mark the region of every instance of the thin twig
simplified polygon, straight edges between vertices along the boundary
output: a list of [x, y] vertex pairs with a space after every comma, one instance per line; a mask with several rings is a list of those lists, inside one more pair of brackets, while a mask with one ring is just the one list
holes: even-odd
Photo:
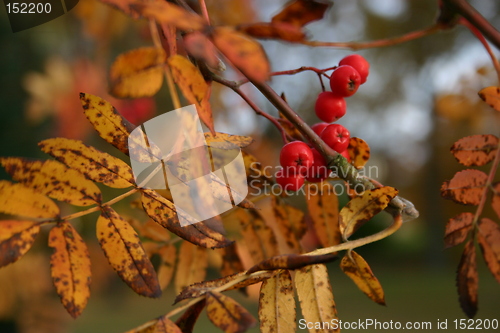
[[[269, 73], [269, 76], [293, 75], [306, 71], [311, 71], [315, 72], [319, 76], [324, 76], [328, 78], [330, 77], [324, 73], [326, 72], [337, 68], [337, 66], [330, 67], [325, 69], [319, 69], [314, 67], [302, 66], [302, 67], [295, 69], [290, 70], [273, 72]], [[235, 83], [238, 87], [246, 83], [250, 82], [248, 78], [245, 78]]]

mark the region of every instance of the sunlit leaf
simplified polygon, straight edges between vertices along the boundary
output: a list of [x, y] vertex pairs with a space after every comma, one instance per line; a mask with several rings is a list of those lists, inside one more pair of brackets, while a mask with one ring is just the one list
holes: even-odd
[[353, 251], [349, 251], [343, 258], [340, 265], [343, 272], [357, 285], [359, 289], [375, 302], [382, 305], [385, 305], [384, 292], [380, 283], [373, 273], [369, 265], [360, 255]]
[[175, 279], [175, 285], [176, 293], [178, 294], [186, 287], [194, 283], [199, 282], [204, 280], [206, 275], [206, 271], [208, 264], [208, 254], [206, 249], [195, 245], [185, 240], [180, 247]]
[[488, 218], [484, 218], [480, 220], [479, 226], [478, 239], [480, 247], [482, 251], [483, 257], [489, 269], [497, 281], [500, 283], [500, 228], [498, 224]]
[[313, 0], [296, 0], [290, 2], [283, 8], [281, 12], [276, 15], [272, 18], [272, 22], [282, 22], [301, 27], [313, 21], [319, 20], [323, 18], [324, 14], [329, 7], [329, 5], [325, 3]]
[[391, 187], [386, 186], [384, 187], [366, 191], [360, 196], [356, 197], [350, 201], [348, 203], [340, 212], [340, 228], [343, 238], [347, 239], [362, 226], [378, 213], [385, 209], [391, 200], [397, 195], [398, 191]]
[[134, 329], [130, 330], [124, 333], [183, 333], [180, 328], [165, 315], [159, 317], [144, 324]]
[[214, 33], [213, 38], [215, 44], [220, 51], [231, 61], [233, 65], [249, 78], [259, 81], [264, 81], [268, 79], [270, 70], [270, 66], [266, 55], [262, 46], [256, 41], [248, 36], [229, 27], [216, 27]]
[[[330, 283], [327, 269], [324, 264], [317, 264], [302, 268], [296, 272], [294, 279], [295, 286], [298, 296], [302, 313], [305, 321], [314, 323], [319, 322], [332, 322], [332, 320], [338, 320], [336, 306]], [[332, 328], [331, 332], [338, 332], [341, 330]], [[313, 328], [308, 331], [312, 333], [318, 331]]]
[[479, 95], [482, 100], [483, 100], [490, 106], [497, 111], [500, 111], [500, 87], [490, 86], [479, 91]]
[[207, 313], [208, 317], [213, 324], [226, 333], [232, 333], [243, 332], [249, 328], [253, 327], [256, 323], [255, 318], [242, 306], [232, 299], [218, 292], [209, 292], [206, 297], [207, 309]]
[[97, 238], [111, 266], [118, 274], [122, 280], [134, 290], [138, 294], [149, 297], [158, 297], [162, 294], [155, 270], [142, 246], [138, 236], [134, 229], [110, 207], [104, 206], [97, 222], [96, 229]]
[[301, 223], [303, 216], [302, 212], [286, 204], [276, 197], [274, 195], [272, 198], [272, 206], [277, 225], [287, 245], [293, 253], [297, 253], [301, 252], [300, 247], [298, 236], [303, 236], [303, 229], [304, 225]]
[[474, 214], [467, 212], [466, 213], [462, 213], [449, 220], [446, 226], [444, 241], [445, 243], [445, 249], [459, 244], [465, 241], [469, 233], [472, 228], [472, 223], [474, 218]]
[[[4, 180], [0, 180], [0, 212], [15, 215], [37, 218], [56, 218], [59, 214], [59, 207], [50, 199], [44, 195], [37, 192], [36, 191], [21, 184], [15, 184]], [[6, 161], [2, 159], [0, 162], [5, 166], [4, 162]]]
[[14, 262], [21, 258], [32, 246], [40, 230], [40, 223], [32, 221], [2, 220], [0, 223], [0, 268]]
[[461, 139], [454, 143], [450, 150], [456, 159], [462, 164], [466, 166], [481, 166], [486, 164], [493, 160], [496, 152], [499, 148], [499, 139], [493, 135], [472, 135]]
[[238, 26], [237, 29], [253, 37], [261, 39], [274, 39], [283, 40], [289, 42], [301, 42], [306, 38], [306, 34], [302, 31], [301, 27], [287, 23], [281, 22], [275, 22], [271, 23], [265, 22], [261, 22], [257, 23], [253, 23]]
[[53, 248], [54, 252], [51, 256], [51, 273], [54, 284], [64, 306], [70, 315], [75, 318], [81, 314], [86, 306], [90, 295], [91, 271], [91, 263], [89, 253], [86, 244], [74, 228], [67, 222], [61, 222], [51, 229], [49, 236], [49, 246]]
[[181, 329], [182, 333], [192, 333], [195, 324], [201, 312], [205, 308], [206, 302], [205, 298], [189, 307], [183, 314], [183, 315], [176, 320], [176, 325]]
[[475, 248], [473, 240], [469, 240], [465, 246], [457, 271], [457, 285], [460, 305], [465, 314], [470, 318], [474, 317], [477, 311], [478, 287], [478, 277]]
[[370, 157], [370, 149], [368, 145], [365, 141], [361, 139], [356, 137], [352, 137], [349, 142], [349, 145], [347, 149], [350, 159], [350, 163], [354, 165], [356, 168], [360, 169], [365, 166], [368, 161]]
[[219, 149], [224, 150], [229, 150], [233, 149], [244, 148], [248, 146], [253, 142], [254, 142], [253, 138], [246, 136], [233, 135], [219, 132], [217, 132], [214, 134], [208, 132], [204, 133], [206, 142], [208, 146]]
[[260, 332], [264, 333], [287, 333], [296, 331], [296, 312], [294, 294], [292, 280], [290, 274], [287, 270], [279, 270], [274, 273], [272, 277], [263, 282], [260, 290], [259, 305]]
[[134, 177], [130, 166], [121, 160], [106, 153], [100, 151], [77, 140], [62, 138], [54, 138], [42, 141], [38, 144], [41, 149], [69, 167], [80, 172], [88, 178], [96, 182], [100, 182], [110, 187], [117, 188], [125, 188], [135, 185]]
[[456, 173], [452, 179], [443, 183], [441, 187], [441, 194], [444, 198], [449, 199], [461, 204], [478, 205], [481, 199], [488, 176], [482, 171], [472, 169], [468, 169]]
[[492, 185], [493, 189], [493, 194], [492, 198], [491, 205], [493, 209], [496, 213], [499, 218], [500, 218], [500, 182], [498, 182]]
[[294, 270], [309, 265], [320, 263], [325, 263], [337, 259], [336, 253], [330, 253], [332, 254], [316, 255], [311, 255], [289, 254], [278, 255], [268, 259], [266, 259], [248, 269], [247, 273], [250, 274], [259, 271], [264, 270], [268, 270], [285, 269]]

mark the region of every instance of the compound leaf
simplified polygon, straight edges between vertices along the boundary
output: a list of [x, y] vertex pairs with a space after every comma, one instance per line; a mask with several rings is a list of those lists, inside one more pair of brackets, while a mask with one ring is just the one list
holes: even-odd
[[12, 220], [2, 220], [0, 223], [0, 268], [14, 262], [21, 258], [32, 246], [40, 230], [40, 223], [32, 221]]
[[256, 325], [256, 320], [245, 308], [229, 297], [217, 292], [209, 292], [206, 294], [207, 312], [208, 317], [212, 323], [226, 333], [233, 333], [242, 332]]
[[441, 194], [444, 198], [453, 200], [458, 203], [469, 205], [478, 205], [483, 194], [483, 190], [488, 177], [484, 172], [472, 169], [468, 169], [456, 173], [453, 178], [449, 181], [444, 182], [441, 188]]
[[[5, 180], [0, 180], [0, 212], [15, 215], [37, 218], [54, 218], [58, 216], [60, 212], [58, 207], [52, 200], [30, 188], [26, 187], [22, 184], [15, 184]], [[3, 158], [0, 162], [4, 165], [5, 160]]]
[[481, 166], [486, 164], [493, 160], [497, 149], [499, 149], [499, 139], [493, 135], [474, 135], [462, 138], [454, 143], [450, 150], [458, 162], [466, 166]]
[[497, 111], [500, 111], [500, 87], [490, 86], [479, 91], [478, 95], [479, 95], [481, 99], [487, 103], [490, 106]]
[[462, 213], [449, 220], [446, 226], [444, 241], [445, 243], [445, 249], [459, 244], [465, 241], [466, 238], [472, 228], [472, 223], [474, 218], [474, 214], [467, 212], [466, 213]]
[[204, 280], [206, 275], [206, 269], [208, 265], [208, 254], [206, 249], [195, 245], [185, 240], [180, 247], [175, 279], [175, 285], [176, 293], [178, 294], [186, 287], [194, 283]]
[[500, 228], [498, 224], [491, 220], [487, 218], [483, 218], [479, 223], [478, 241], [482, 251], [483, 257], [489, 269], [497, 281], [500, 283]]
[[465, 246], [457, 271], [457, 286], [459, 297], [459, 302], [462, 309], [469, 318], [473, 318], [477, 311], [478, 287], [478, 277], [475, 248], [473, 240], [469, 240]]

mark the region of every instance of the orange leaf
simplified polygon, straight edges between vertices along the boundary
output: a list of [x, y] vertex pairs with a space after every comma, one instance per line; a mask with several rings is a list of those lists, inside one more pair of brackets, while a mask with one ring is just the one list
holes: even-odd
[[70, 315], [75, 318], [80, 315], [86, 306], [90, 295], [91, 271], [91, 263], [89, 253], [86, 244], [74, 228], [68, 222], [62, 221], [52, 228], [49, 234], [49, 246], [55, 249], [51, 257], [51, 273], [54, 284], [64, 306]]
[[184, 43], [184, 46], [189, 54], [195, 58], [200, 59], [206, 63], [209, 67], [213, 68], [217, 68], [219, 64], [219, 60], [217, 56], [215, 47], [204, 33], [196, 31], [191, 33], [184, 35], [183, 39]]
[[256, 320], [252, 316], [245, 308], [232, 299], [218, 292], [209, 292], [206, 297], [207, 307], [207, 313], [208, 317], [213, 324], [222, 330], [227, 333], [233, 333], [242, 332], [256, 325]]
[[301, 27], [313, 21], [319, 20], [323, 18], [324, 14], [329, 7], [329, 5], [324, 3], [313, 0], [296, 0], [291, 2], [290, 2], [283, 8], [281, 12], [276, 15], [272, 18], [272, 22], [282, 22], [291, 24], [296, 26]]
[[459, 302], [463, 311], [469, 318], [473, 318], [477, 311], [478, 276], [476, 264], [476, 254], [473, 240], [469, 240], [465, 246], [457, 271], [457, 285], [459, 297]]
[[189, 307], [183, 314], [183, 315], [176, 320], [176, 325], [181, 329], [182, 333], [192, 333], [195, 324], [201, 312], [205, 308], [206, 302], [205, 298]]
[[260, 22], [258, 23], [254, 23], [243, 25], [238, 26], [237, 29], [253, 37], [263, 39], [276, 39], [283, 40], [289, 42], [299, 42], [303, 41], [306, 37], [305, 33], [302, 31], [301, 27], [287, 23], [281, 22], [274, 22], [270, 23], [266, 22]]
[[496, 150], [499, 149], [499, 139], [493, 135], [473, 135], [471, 136], [465, 137], [459, 140], [451, 147], [450, 151], [454, 155], [458, 162], [466, 166], [481, 166], [490, 162], [495, 156]]
[[444, 240], [445, 244], [445, 249], [459, 244], [463, 242], [466, 238], [472, 228], [472, 222], [474, 218], [474, 214], [468, 212], [462, 213], [449, 220], [446, 226], [446, 228]]
[[258, 81], [264, 81], [268, 79], [270, 70], [269, 62], [263, 48], [258, 42], [246, 35], [228, 27], [216, 27], [214, 33], [213, 38], [216, 46], [229, 60], [240, 71], [251, 79]]
[[183, 333], [180, 328], [165, 315], [159, 317], [144, 324], [134, 329], [128, 331], [125, 333]]
[[356, 168], [361, 169], [368, 161], [370, 157], [370, 149], [368, 145], [365, 141], [361, 139], [356, 137], [352, 137], [349, 142], [348, 151], [349, 156], [351, 161], [350, 161]]
[[14, 262], [21, 258], [32, 246], [40, 230], [40, 223], [31, 221], [2, 220], [4, 221], [0, 221], [0, 268]]
[[301, 222], [304, 214], [299, 210], [288, 205], [281, 201], [278, 197], [272, 196], [272, 206], [277, 225], [287, 245], [291, 251], [297, 253], [301, 252], [298, 237], [303, 235], [302, 231], [303, 225]]
[[228, 150], [235, 149], [244, 148], [248, 146], [255, 141], [253, 138], [247, 136], [243, 136], [228, 134], [226, 133], [216, 132], [213, 134], [209, 132], [204, 133], [206, 142], [209, 147], [218, 149], [223, 150]]
[[500, 111], [500, 87], [491, 86], [481, 90], [478, 94], [480, 97], [482, 99], [490, 106], [497, 111]]
[[163, 290], [168, 286], [172, 279], [175, 267], [176, 253], [176, 247], [173, 245], [165, 245], [158, 250], [158, 255], [160, 256], [161, 260], [158, 270], [157, 274], [159, 283], [162, 290]]
[[[0, 184], [0, 212], [15, 215], [37, 218], [46, 218], [57, 217], [59, 214], [59, 207], [50, 199], [44, 195], [37, 192], [36, 191], [21, 184], [15, 184], [1, 179]], [[4, 165], [5, 160], [0, 161]]]
[[175, 278], [175, 285], [176, 293], [178, 294], [186, 287], [194, 283], [199, 282], [204, 280], [206, 275], [206, 269], [208, 265], [208, 254], [206, 249], [195, 245], [189, 242], [183, 241], [179, 251], [179, 258], [178, 260]]
[[500, 182], [496, 182], [498, 183], [493, 184], [493, 194], [491, 203], [492, 207], [496, 213], [499, 218], [500, 218]]
[[498, 224], [491, 220], [487, 218], [482, 218], [479, 224], [478, 240], [480, 247], [482, 251], [483, 257], [489, 269], [498, 282], [500, 283], [500, 228]]
[[161, 294], [161, 289], [153, 266], [144, 250], [137, 234], [132, 227], [109, 206], [103, 206], [101, 214], [97, 221], [96, 232], [99, 242], [110, 264], [124, 282], [137, 293], [143, 296], [152, 297], [159, 297]]
[[450, 181], [444, 182], [441, 188], [441, 194], [444, 198], [449, 199], [461, 204], [478, 205], [483, 194], [483, 190], [488, 177], [484, 172], [472, 169], [468, 169], [456, 173]]

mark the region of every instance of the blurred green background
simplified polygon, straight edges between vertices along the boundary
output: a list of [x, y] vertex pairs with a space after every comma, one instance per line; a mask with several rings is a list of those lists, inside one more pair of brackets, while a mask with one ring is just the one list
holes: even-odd
[[[379, 167], [378, 181], [395, 187], [420, 210], [420, 218], [403, 225], [402, 229], [389, 238], [359, 249], [384, 287], [387, 307], [375, 305], [339, 270], [337, 261], [328, 265], [340, 319], [350, 321], [367, 319], [407, 322], [448, 320], [449, 331], [454, 331], [451, 321], [465, 317], [459, 307], [455, 284], [455, 273], [463, 246], [443, 250], [444, 226], [450, 217], [473, 208], [456, 205], [441, 198], [439, 192], [442, 182], [451, 178], [461, 167], [449, 152], [449, 147], [461, 137], [474, 134], [499, 134], [499, 115], [477, 99], [477, 91], [486, 86], [498, 84], [487, 53], [465, 28], [458, 28], [396, 46], [359, 51], [371, 64], [371, 72], [367, 82], [354, 97], [348, 98], [348, 114], [340, 121], [352, 134], [368, 142], [372, 150], [370, 165]], [[115, 99], [108, 95], [107, 71], [117, 54], [137, 47], [152, 45], [146, 21], [134, 21], [117, 11], [94, 0], [81, 0], [70, 13], [38, 27], [13, 34], [4, 7], [0, 11], [0, 156], [48, 157], [37, 149], [37, 142], [50, 137], [62, 136], [79, 139], [117, 156], [124, 157], [100, 139], [88, 124], [81, 110], [78, 93], [85, 92], [106, 98], [136, 125], [173, 108], [165, 85], [154, 98], [136, 101]], [[77, 228], [87, 237], [91, 250], [94, 280], [90, 301], [82, 316], [74, 321], [65, 313], [50, 282], [47, 259], [46, 232], [36, 242], [33, 250], [16, 264], [0, 269], [0, 332], [123, 332], [169, 311], [175, 295], [171, 286], [158, 301], [137, 296], [116, 277], [108, 266], [93, 235], [96, 213], [76, 221]], [[364, 41], [396, 36], [431, 25], [437, 15], [437, 0], [338, 0], [323, 20], [306, 26], [314, 40], [333, 41]], [[258, 118], [240, 98], [224, 88], [216, 87], [213, 92], [213, 108], [217, 131], [253, 136], [257, 141], [248, 149], [267, 165], [277, 165], [281, 141], [277, 132], [265, 119]], [[263, 41], [274, 72], [303, 66], [330, 67], [352, 51], [323, 48], [315, 49], [272, 41]], [[269, 20], [286, 1], [211, 0], [207, 1], [213, 24], [231, 24]], [[310, 124], [317, 122], [313, 110], [315, 98], [321, 90], [315, 74], [303, 73], [293, 76], [274, 77], [271, 84], [276, 91], [285, 93], [291, 106]], [[478, 250], [479, 284], [479, 311], [476, 318], [499, 320], [500, 287], [486, 268]], [[500, 2], [493, 0], [470, 1], [496, 28], [500, 27]], [[256, 290], [247, 299], [237, 292], [229, 293], [257, 315]], [[244, 91], [268, 112], [277, 115], [273, 107], [249, 86]], [[218, 332], [203, 314], [194, 332]], [[371, 233], [387, 223], [381, 218], [362, 230], [360, 235]], [[218, 278], [216, 269], [210, 267], [207, 278]], [[483, 214], [498, 221], [493, 211], [488, 207]], [[303, 209], [303, 201], [291, 198], [291, 203]], [[235, 72], [228, 68], [226, 76], [236, 78]], [[4, 171], [0, 170], [0, 179], [9, 179]], [[125, 202], [119, 209], [132, 211]], [[103, 192], [109, 199], [117, 192]]]

